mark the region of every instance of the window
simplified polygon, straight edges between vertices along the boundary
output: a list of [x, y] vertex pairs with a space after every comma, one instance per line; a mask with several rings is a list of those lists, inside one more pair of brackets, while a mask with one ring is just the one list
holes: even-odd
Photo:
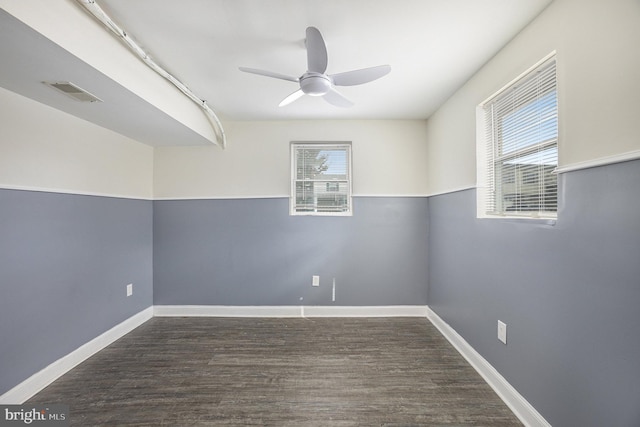
[[558, 163], [558, 118], [555, 55], [551, 55], [522, 76], [483, 103], [478, 108], [478, 217], [500, 216], [534, 218], [555, 218], [557, 213], [557, 176], [554, 172]]
[[346, 216], [352, 214], [351, 189], [351, 143], [291, 143], [292, 177], [290, 205], [290, 215], [339, 215]]

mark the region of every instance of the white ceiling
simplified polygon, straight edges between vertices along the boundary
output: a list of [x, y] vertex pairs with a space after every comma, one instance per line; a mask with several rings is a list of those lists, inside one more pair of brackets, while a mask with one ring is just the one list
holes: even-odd
[[[98, 0], [99, 4], [161, 64], [203, 98], [223, 117], [236, 120], [279, 120], [305, 118], [368, 119], [425, 119], [548, 4], [547, 0], [224, 0]], [[348, 110], [333, 107], [321, 99], [308, 97], [280, 109], [277, 104], [298, 87], [295, 83], [238, 72], [239, 66], [264, 69], [298, 77], [306, 71], [305, 28], [316, 26], [325, 38], [329, 57], [328, 74], [383, 64], [392, 65], [391, 74], [377, 81], [361, 86], [341, 88], [342, 93], [356, 103]]]
[[[98, 4], [163, 67], [193, 90], [198, 97], [204, 99], [223, 120], [260, 120], [323, 119], [426, 119], [489, 59], [549, 4], [551, 0], [216, 0], [97, 0]], [[297, 77], [306, 71], [305, 30], [309, 26], [317, 26], [325, 39], [329, 57], [328, 74], [384, 64], [392, 65], [391, 74], [365, 85], [340, 88], [342, 93], [356, 103], [354, 107], [346, 109], [335, 107], [316, 97], [305, 97], [285, 107], [277, 107], [280, 101], [298, 88], [296, 83], [239, 72], [238, 66], [264, 69]], [[102, 121], [91, 113], [85, 118], [153, 145], [166, 145], [161, 135], [140, 136], [131, 130], [148, 128], [143, 120], [153, 120], [154, 126], [166, 118], [151, 106], [135, 108], [141, 115], [129, 114], [136, 102], [144, 103], [124, 89], [120, 100], [113, 100], [127, 106], [121, 113], [109, 111]], [[83, 79], [105, 79], [99, 70], [86, 70], [87, 65], [52, 46], [47, 47], [48, 57], [35, 61], [32, 53], [18, 52], [13, 34], [8, 34], [3, 21], [1, 32], [0, 52], [6, 65], [13, 56], [21, 56], [21, 69], [33, 67], [33, 74], [41, 73], [49, 61], [65, 64]], [[45, 92], [38, 88], [39, 94], [27, 94], [19, 81], [24, 73], [0, 70], [0, 85], [62, 109], [55, 101], [40, 99]], [[138, 122], [118, 125], [118, 121], [132, 121], [131, 116]], [[32, 35], [32, 43], [45, 43]], [[11, 18], [3, 14], [0, 18], [5, 21]]]

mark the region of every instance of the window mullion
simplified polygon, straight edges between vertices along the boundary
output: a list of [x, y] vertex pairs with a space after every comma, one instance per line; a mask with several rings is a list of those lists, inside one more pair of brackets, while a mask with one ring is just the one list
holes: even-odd
[[508, 154], [496, 157], [494, 162], [498, 162], [515, 159], [544, 150], [545, 148], [554, 147], [557, 143], [557, 138], [554, 138], [534, 146], [526, 147], [518, 151], [508, 153]]

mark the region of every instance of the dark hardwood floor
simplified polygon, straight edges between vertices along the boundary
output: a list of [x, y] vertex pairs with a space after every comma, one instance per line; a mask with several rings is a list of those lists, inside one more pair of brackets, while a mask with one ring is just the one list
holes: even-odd
[[31, 399], [30, 403], [58, 403], [70, 405], [71, 426], [399, 426], [518, 426], [522, 425], [484, 381], [425, 318], [326, 318], [306, 319], [154, 318], [67, 373]]

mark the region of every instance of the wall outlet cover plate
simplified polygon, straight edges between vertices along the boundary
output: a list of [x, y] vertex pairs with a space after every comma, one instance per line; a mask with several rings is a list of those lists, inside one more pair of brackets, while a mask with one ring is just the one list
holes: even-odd
[[503, 322], [499, 320], [498, 321], [498, 339], [505, 344], [507, 343], [507, 325]]

